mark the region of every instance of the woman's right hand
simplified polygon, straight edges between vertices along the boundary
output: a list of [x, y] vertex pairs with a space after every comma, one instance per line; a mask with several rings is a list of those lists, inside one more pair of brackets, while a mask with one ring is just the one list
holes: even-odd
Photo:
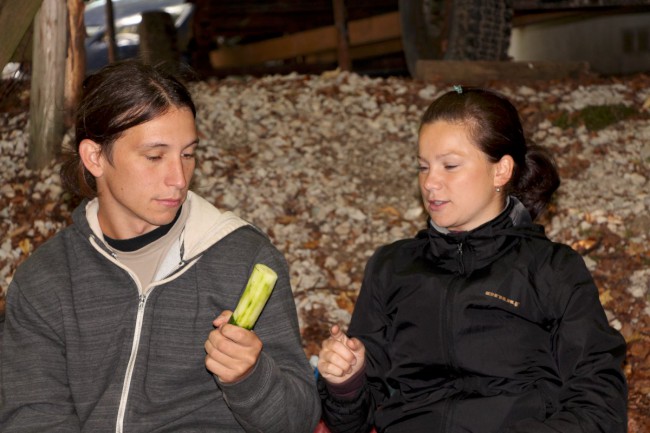
[[338, 325], [333, 325], [330, 331], [330, 337], [323, 341], [319, 355], [318, 368], [319, 373], [328, 383], [337, 384], [344, 382], [353, 376], [364, 367], [365, 359], [365, 348], [362, 342], [356, 338], [350, 338], [342, 332]]

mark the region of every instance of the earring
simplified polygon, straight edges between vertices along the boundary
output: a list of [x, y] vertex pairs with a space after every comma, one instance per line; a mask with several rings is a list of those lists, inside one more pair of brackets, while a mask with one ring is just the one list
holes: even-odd
[[501, 187], [497, 186], [496, 188], [496, 192], [501, 192]]

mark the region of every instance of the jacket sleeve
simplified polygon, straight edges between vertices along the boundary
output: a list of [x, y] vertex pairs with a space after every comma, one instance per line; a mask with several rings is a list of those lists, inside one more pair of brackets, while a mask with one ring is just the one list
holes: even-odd
[[559, 407], [543, 422], [524, 420], [511, 427], [508, 432], [544, 433], [549, 432], [585, 432], [622, 433], [627, 431], [627, 386], [622, 367], [627, 345], [620, 334], [610, 327], [599, 300], [598, 290], [581, 257], [566, 246], [560, 246], [549, 260], [548, 266], [539, 275], [538, 285], [547, 287], [557, 324], [553, 339], [556, 362], [562, 384], [559, 396]]
[[380, 248], [369, 260], [366, 267], [363, 283], [357, 300], [348, 331], [349, 336], [359, 338], [363, 343], [365, 347], [366, 358], [365, 362], [366, 380], [356, 399], [349, 400], [338, 398], [329, 394], [324, 384], [319, 385], [324, 419], [329, 428], [335, 433], [368, 432], [374, 425], [376, 407], [382, 403], [389, 395], [385, 385], [385, 373], [389, 367], [391, 362], [385, 349], [388, 343], [385, 337], [389, 323], [389, 315], [385, 312], [386, 308], [379, 281], [386, 281], [385, 274], [389, 272], [382, 259], [384, 249]]
[[370, 410], [371, 399], [369, 390], [365, 382], [355, 397], [349, 399], [339, 398], [329, 393], [327, 387], [323, 378], [319, 376], [318, 381], [318, 388], [322, 403], [323, 415], [323, 420], [332, 433], [368, 433], [372, 428], [372, 413]]
[[26, 298], [15, 279], [10, 285], [7, 294], [6, 317], [0, 351], [0, 423], [3, 432], [17, 432], [56, 431], [75, 432], [80, 431], [80, 423], [75, 410], [67, 380], [64, 342], [59, 325], [61, 313], [55, 300], [46, 301]]
[[254, 329], [262, 341], [263, 349], [257, 364], [252, 372], [243, 379], [235, 383], [225, 384], [218, 382], [227, 403], [239, 423], [247, 432], [309, 433], [313, 432], [320, 418], [321, 410], [313, 371], [302, 348], [297, 315], [286, 262], [277, 249], [265, 242], [252, 263], [263, 263], [275, 270], [279, 276], [276, 285]]

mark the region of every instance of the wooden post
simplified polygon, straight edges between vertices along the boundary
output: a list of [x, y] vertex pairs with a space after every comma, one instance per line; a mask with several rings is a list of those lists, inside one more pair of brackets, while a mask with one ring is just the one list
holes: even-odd
[[340, 69], [346, 71], [351, 70], [351, 61], [349, 49], [349, 36], [347, 22], [347, 14], [344, 0], [333, 0], [334, 17], [335, 25], [337, 32], [337, 44], [338, 64]]
[[65, 109], [64, 122], [66, 128], [70, 128], [74, 123], [74, 113], [81, 96], [82, 85], [85, 75], [85, 47], [84, 0], [67, 0], [68, 10], [68, 24], [69, 34], [67, 52], [65, 90], [64, 105]]
[[139, 49], [139, 56], [143, 63], [154, 65], [164, 64], [167, 69], [171, 72], [177, 72], [180, 56], [177, 45], [177, 39], [176, 30], [172, 16], [168, 13], [163, 11], [147, 11], [142, 13], [142, 20], [138, 27], [138, 32], [140, 44]]
[[115, 38], [115, 24], [113, 8], [112, 0], [106, 0], [105, 8], [106, 32], [108, 51], [108, 62], [111, 63], [115, 62], [117, 59], [117, 48]]
[[1, 71], [11, 58], [33, 20], [35, 15], [39, 8], [42, 0], [36, 0], [10, 1], [4, 0], [0, 2], [0, 28], [2, 32], [2, 43], [0, 43], [0, 69]]
[[64, 133], [63, 120], [63, 113], [66, 48], [67, 44], [66, 37], [67, 13], [66, 2], [59, 0], [43, 0], [41, 7], [35, 16], [30, 101], [30, 139], [27, 166], [32, 169], [40, 169], [47, 165], [54, 157], [60, 147]]

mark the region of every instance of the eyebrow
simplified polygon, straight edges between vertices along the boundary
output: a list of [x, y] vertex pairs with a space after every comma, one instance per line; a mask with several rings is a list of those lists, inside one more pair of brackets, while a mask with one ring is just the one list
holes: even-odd
[[[167, 147], [171, 146], [167, 143], [161, 142], [153, 142], [151, 143], [146, 143], [140, 144], [139, 148], [140, 147], [143, 148], [147, 148], [151, 149], [163, 147]], [[194, 146], [199, 144], [199, 138], [196, 138], [196, 139], [184, 146], [183, 147], [182, 149], [186, 149], [189, 147]]]
[[[456, 152], [448, 152], [443, 154], [437, 155], [436, 154], [435, 159], [441, 159], [448, 156], [462, 156], [464, 155]], [[419, 159], [425, 159], [422, 155], [418, 154], [417, 157]]]

